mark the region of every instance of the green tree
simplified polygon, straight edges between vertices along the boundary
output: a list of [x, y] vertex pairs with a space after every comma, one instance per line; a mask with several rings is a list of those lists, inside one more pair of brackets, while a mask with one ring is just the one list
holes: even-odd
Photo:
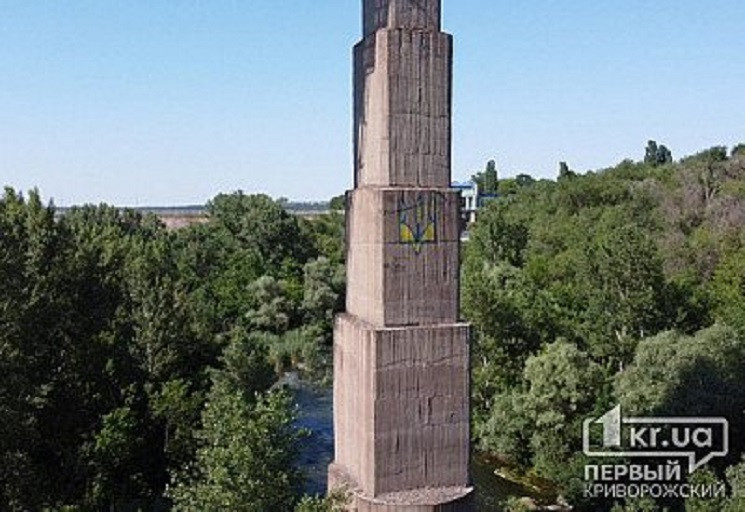
[[275, 277], [286, 277], [286, 273], [298, 272], [312, 253], [312, 246], [302, 231], [298, 219], [286, 211], [281, 205], [264, 195], [245, 195], [241, 191], [228, 195], [222, 194], [215, 197], [208, 205], [208, 211], [212, 220], [216, 223], [217, 227], [225, 229], [240, 246], [256, 250], [262, 263], [273, 272], [280, 272]]
[[61, 493], [65, 481], [60, 470], [68, 457], [74, 457], [74, 448], [61, 433], [70, 426], [68, 410], [55, 430], [50, 420], [61, 412], [59, 398], [66, 394], [65, 377], [60, 370], [68, 365], [61, 350], [72, 345], [70, 333], [63, 328], [70, 310], [64, 291], [65, 274], [63, 270], [66, 241], [55, 227], [53, 207], [42, 204], [38, 191], [32, 191], [27, 198], [8, 187], [0, 201], [0, 330], [0, 501], [0, 508], [11, 511], [37, 509]]
[[514, 178], [519, 187], [525, 187], [533, 185], [537, 182], [531, 175], [527, 174], [519, 174]]
[[163, 452], [169, 472], [182, 467], [192, 461], [193, 456], [197, 448], [195, 425], [199, 425], [200, 415], [205, 399], [204, 392], [193, 383], [183, 378], [177, 378], [165, 382], [150, 395], [150, 405], [152, 420], [161, 424], [163, 435]]
[[344, 264], [345, 260], [345, 215], [337, 211], [332, 211], [331, 213], [320, 216], [304, 224], [308, 233], [308, 238], [312, 240], [316, 253], [327, 258], [337, 264]]
[[[531, 468], [533, 453], [531, 446], [531, 438], [535, 428], [525, 406], [525, 392], [520, 386], [506, 391], [498, 392], [490, 397], [489, 406], [474, 423], [475, 434], [479, 441], [479, 448], [486, 453], [495, 453], [507, 457], [512, 462], [524, 468]], [[476, 395], [478, 401], [484, 398]]]
[[520, 267], [524, 264], [526, 250], [530, 235], [529, 228], [521, 222], [510, 218], [508, 208], [503, 204], [494, 202], [485, 207], [482, 211], [478, 221], [471, 232], [471, 237], [467, 246], [468, 258], [475, 261], [494, 264], [504, 262], [516, 267]]
[[[714, 497], [700, 498], [694, 497], [690, 498], [685, 501], [685, 512], [726, 512], [728, 499], [724, 496], [719, 497]], [[720, 482], [715, 473], [708, 468], [702, 468], [689, 477], [689, 484], [697, 486], [717, 486]]]
[[125, 502], [137, 496], [143, 496], [148, 490], [137, 480], [143, 475], [137, 471], [137, 460], [145, 442], [141, 434], [144, 426], [140, 422], [140, 416], [130, 405], [115, 409], [101, 417], [102, 426], [96, 434], [91, 455], [91, 462], [95, 468], [91, 481], [88, 500], [97, 503], [117, 503]]
[[727, 483], [729, 484], [731, 492], [731, 498], [724, 510], [724, 512], [742, 512], [745, 508], [745, 455], [743, 455], [742, 462], [727, 469], [726, 473]]
[[712, 286], [715, 316], [721, 321], [737, 329], [741, 334], [745, 336], [745, 247], [736, 252], [727, 255], [716, 271]]
[[306, 315], [306, 322], [310, 324], [318, 324], [330, 331], [335, 314], [343, 310], [345, 295], [345, 286], [346, 282], [344, 265], [333, 262], [324, 256], [307, 263], [304, 268], [304, 294], [302, 307]]
[[249, 301], [246, 305], [246, 310], [244, 317], [247, 325], [251, 328], [280, 334], [288, 330], [293, 314], [292, 305], [287, 296], [286, 288], [287, 284], [278, 280], [271, 276], [265, 275], [253, 282], [248, 288]]
[[658, 145], [656, 141], [650, 140], [648, 143], [645, 154], [644, 163], [653, 166], [663, 165], [672, 163], [673, 159], [671, 151], [664, 145]]
[[614, 215], [610, 215], [601, 227], [594, 240], [582, 271], [585, 277], [588, 294], [588, 301], [585, 316], [587, 324], [592, 326], [586, 336], [593, 355], [617, 362], [623, 362], [630, 359], [637, 341], [649, 333], [657, 332], [665, 327], [665, 311], [667, 296], [667, 289], [662, 264], [656, 245], [641, 228], [632, 224], [625, 224]]
[[538, 289], [520, 270], [507, 264], [485, 265], [481, 268], [467, 271], [464, 282], [463, 308], [466, 317], [473, 324], [475, 332], [474, 347], [474, 391], [479, 397], [478, 403], [487, 409], [491, 408], [487, 397], [497, 390], [515, 383], [519, 379], [525, 360], [539, 349], [547, 332], [551, 330], [552, 298], [542, 290]]
[[343, 492], [336, 492], [326, 497], [313, 497], [305, 496], [297, 505], [294, 512], [344, 512], [345, 506], [349, 500], [348, 496]]
[[601, 368], [575, 346], [565, 341], [560, 340], [549, 345], [539, 354], [527, 360], [524, 376], [528, 387], [525, 397], [525, 407], [528, 417], [533, 421], [535, 429], [531, 439], [531, 446], [534, 453], [534, 466], [537, 472], [545, 477], [562, 481], [566, 487], [578, 477], [577, 466], [583, 462], [575, 460], [576, 454], [581, 453], [581, 423], [594, 409], [604, 386], [605, 375]]
[[295, 419], [291, 396], [286, 391], [268, 391], [272, 381], [272, 370], [267, 364], [265, 348], [258, 339], [241, 330], [235, 330], [230, 336], [221, 361], [222, 368], [212, 373], [212, 384], [202, 416], [201, 429], [197, 434], [199, 447], [193, 464], [187, 464], [176, 475], [168, 492], [174, 502], [176, 510], [197, 510], [212, 511], [225, 510], [266, 512], [291, 510], [301, 483], [301, 475], [295, 467], [295, 459], [301, 434], [292, 426]]
[[499, 179], [496, 162], [494, 160], [490, 160], [487, 164], [485, 170], [473, 176], [473, 180], [478, 186], [480, 194], [487, 195], [495, 195], [498, 193]]
[[718, 325], [688, 336], [673, 332], [666, 332], [644, 340], [639, 344], [632, 364], [615, 377], [615, 393], [625, 411], [631, 415], [726, 417], [730, 422], [731, 455], [738, 456], [745, 448], [742, 434], [745, 430], [745, 423], [742, 412], [745, 408], [745, 385], [740, 377], [745, 373], [745, 341], [731, 328]]
[[546, 346], [539, 354], [530, 357], [526, 362], [521, 385], [501, 394], [494, 402], [489, 416], [483, 424], [477, 423], [477, 432], [484, 448], [507, 456], [514, 462], [531, 466], [538, 475], [558, 483], [562, 491], [573, 498], [581, 496], [581, 478], [584, 459], [580, 456], [582, 423], [585, 418], [592, 415], [597, 406], [598, 396], [602, 396], [606, 380], [604, 371], [589, 356], [570, 343], [560, 340]]
[[235, 390], [226, 382], [218, 378], [213, 385], [202, 418], [203, 428], [200, 435], [202, 446], [198, 451], [194, 465], [175, 478], [168, 492], [174, 503], [174, 510], [216, 512], [224, 510], [254, 512], [282, 512], [293, 509], [301, 480], [301, 474], [293, 467], [299, 435], [292, 426], [294, 419], [290, 397], [286, 393], [274, 392], [254, 398]]
[[559, 167], [559, 172], [558, 179], [561, 180], [571, 179], [577, 177], [577, 173], [571, 170], [566, 162], [560, 162]]
[[343, 212], [346, 208], [346, 195], [342, 194], [343, 195], [336, 196], [331, 199], [329, 203], [329, 209], [333, 211]]

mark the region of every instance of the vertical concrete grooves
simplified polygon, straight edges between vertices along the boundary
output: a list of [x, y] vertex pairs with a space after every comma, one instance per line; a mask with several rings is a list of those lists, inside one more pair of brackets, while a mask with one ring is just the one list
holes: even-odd
[[329, 468], [329, 487], [346, 487], [352, 491], [351, 512], [462, 512], [471, 510], [469, 479], [469, 326], [459, 323], [459, 194], [451, 189], [452, 37], [440, 31], [440, 0], [363, 0], [364, 38], [354, 49], [354, 101], [355, 189], [347, 194], [347, 313], [337, 318], [334, 335], [334, 393], [335, 461]]
[[388, 59], [390, 75], [387, 85], [390, 89], [390, 157], [388, 174], [389, 184], [404, 186], [437, 187], [449, 187], [448, 181], [450, 160], [451, 76], [447, 62], [452, 44], [452, 39], [448, 34], [406, 30], [390, 30], [385, 32], [388, 39]]
[[365, 497], [381, 499], [388, 496], [393, 499], [408, 491], [444, 489], [451, 493], [467, 493], [469, 454], [469, 411], [467, 397], [469, 386], [468, 362], [469, 358], [468, 326], [464, 324], [440, 325], [426, 327], [378, 328], [352, 315], [342, 315], [337, 318], [335, 330], [335, 359], [334, 378], [336, 471], [346, 474], [345, 479], [335, 478], [334, 486], [341, 480], [346, 480]]
[[379, 332], [376, 342], [376, 364], [374, 382], [376, 393], [374, 422], [375, 434], [375, 452], [384, 455], [376, 464], [375, 493], [382, 494], [409, 489], [433, 487], [458, 487], [468, 481], [469, 444], [461, 442], [468, 433], [469, 412], [467, 401], [462, 400], [468, 389], [468, 328], [464, 325], [440, 325], [429, 327], [393, 329]]
[[355, 168], [356, 186], [376, 185], [380, 186], [449, 187], [451, 152], [452, 38], [449, 34], [397, 29], [381, 29], [358, 45], [355, 51], [355, 74], [358, 85], [355, 95]]
[[335, 443], [336, 462], [341, 464], [345, 473], [352, 477], [358, 486], [367, 491], [374, 489], [375, 479], [374, 419], [375, 377], [374, 369], [376, 365], [375, 340], [375, 332], [349, 316], [341, 316], [336, 320], [335, 337], [339, 342], [334, 345], [334, 404], [344, 404], [343, 408], [336, 407], [334, 417]]
[[[359, 172], [363, 162], [362, 156], [358, 149], [365, 147], [364, 136], [366, 129], [366, 109], [368, 102], [366, 95], [372, 86], [365, 87], [355, 87], [353, 99], [353, 112], [354, 128], [353, 141], [355, 150], [354, 175], [354, 188], [359, 187]], [[376, 52], [376, 38], [374, 34], [354, 46], [353, 72], [355, 84], [365, 84], [368, 76], [375, 72]]]
[[389, 89], [386, 84], [389, 75], [387, 58], [381, 58], [386, 52], [387, 39], [382, 32], [370, 36], [357, 45], [355, 53], [354, 73], [358, 84], [355, 89], [355, 175], [356, 187], [371, 183], [385, 183], [389, 159], [390, 146], [388, 141], [390, 120], [388, 116], [382, 113], [388, 111], [389, 97]]

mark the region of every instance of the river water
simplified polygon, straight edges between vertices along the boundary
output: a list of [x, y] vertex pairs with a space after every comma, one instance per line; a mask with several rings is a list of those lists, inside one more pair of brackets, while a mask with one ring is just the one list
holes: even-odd
[[[296, 376], [290, 375], [284, 380], [293, 389], [298, 409], [298, 425], [309, 431], [309, 436], [303, 440], [300, 463], [307, 476], [306, 492], [310, 494], [323, 494], [326, 490], [326, 473], [328, 465], [332, 461], [334, 447], [333, 430], [332, 395], [330, 388], [316, 387], [299, 380]], [[509, 496], [523, 496], [524, 490], [519, 486], [497, 476], [485, 457], [475, 456], [471, 468], [478, 504], [477, 510], [484, 512], [502, 512], [499, 503]]]

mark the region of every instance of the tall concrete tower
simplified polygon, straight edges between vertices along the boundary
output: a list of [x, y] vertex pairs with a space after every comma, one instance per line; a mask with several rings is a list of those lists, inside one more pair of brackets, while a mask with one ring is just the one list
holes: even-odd
[[347, 312], [336, 319], [334, 353], [334, 400], [335, 460], [329, 471], [330, 488], [343, 486], [353, 492], [349, 510], [364, 512], [436, 512], [471, 510], [469, 478], [469, 327], [459, 322], [459, 194], [451, 188], [452, 36], [441, 32], [441, 0], [363, 0], [364, 39], [354, 49], [354, 83], [355, 189], [347, 194]]

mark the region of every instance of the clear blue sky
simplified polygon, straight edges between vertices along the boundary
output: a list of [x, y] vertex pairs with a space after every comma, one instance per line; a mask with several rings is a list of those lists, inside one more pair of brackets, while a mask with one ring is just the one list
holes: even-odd
[[[296, 199], [324, 199], [344, 191], [351, 183], [350, 49], [360, 35], [359, 0], [0, 0], [0, 182], [22, 189], [38, 186], [44, 195], [62, 205], [102, 201], [122, 205], [201, 203], [219, 192], [240, 189]], [[504, 176], [524, 172], [552, 178], [561, 159], [579, 171], [610, 166], [627, 157], [640, 158], [649, 137], [668, 145], [677, 157], [717, 144], [731, 145], [745, 140], [745, 3], [741, 0], [527, 0], [445, 0], [445, 28], [456, 36], [454, 178], [465, 178], [495, 157]]]

